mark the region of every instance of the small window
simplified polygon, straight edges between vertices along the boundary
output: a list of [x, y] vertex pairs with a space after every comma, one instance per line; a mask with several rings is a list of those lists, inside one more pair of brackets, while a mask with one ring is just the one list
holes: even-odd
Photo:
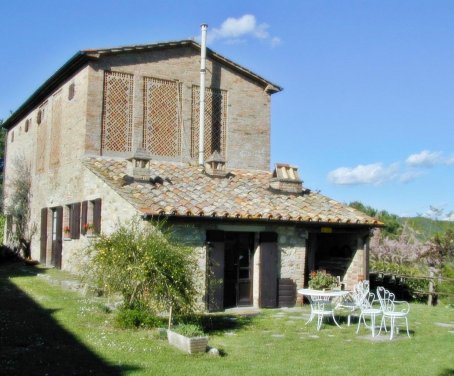
[[66, 205], [64, 209], [63, 224], [63, 237], [66, 239], [80, 239], [80, 211], [81, 203], [73, 203], [75, 204]]
[[75, 94], [75, 83], [71, 83], [69, 86], [68, 91], [68, 100], [72, 100], [74, 98]]
[[43, 114], [44, 110], [42, 109], [40, 109], [37, 114], [37, 124], [40, 125], [42, 121], [43, 117]]
[[11, 143], [15, 142], [14, 141], [14, 131], [12, 131], [11, 134]]
[[87, 201], [82, 202], [81, 228], [81, 232], [83, 235], [92, 234], [99, 234], [101, 231], [101, 199], [97, 199], [93, 200]]
[[31, 120], [29, 119], [28, 118], [25, 122], [25, 132], [27, 133], [29, 129]]

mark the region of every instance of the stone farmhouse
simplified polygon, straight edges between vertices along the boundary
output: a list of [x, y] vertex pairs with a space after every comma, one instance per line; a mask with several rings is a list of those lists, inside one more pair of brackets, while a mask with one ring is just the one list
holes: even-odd
[[[294, 305], [296, 300], [296, 289], [306, 285], [310, 271], [324, 269], [339, 277], [348, 289], [357, 281], [368, 277], [368, 241], [371, 229], [378, 224], [376, 220], [303, 186], [297, 167], [287, 164], [276, 164], [270, 172], [270, 103], [272, 94], [282, 90], [279, 86], [209, 49], [206, 53], [206, 74], [203, 151], [204, 163], [198, 164], [200, 105], [200, 45], [192, 40], [79, 51], [38, 89], [3, 123], [8, 132], [5, 172], [6, 198], [8, 194], [8, 181], [14, 173], [14, 159], [23, 158], [31, 165], [32, 185], [31, 219], [38, 229], [32, 243], [32, 257], [45, 264], [69, 270], [73, 270], [79, 251], [95, 233], [112, 231], [118, 222], [138, 216], [147, 221], [166, 217], [182, 241], [196, 248], [200, 256], [200, 267], [205, 273], [208, 269], [222, 282], [211, 288], [205, 283], [206, 309], [217, 310], [239, 306], [272, 307]], [[13, 231], [13, 225], [8, 221], [6, 231]]]

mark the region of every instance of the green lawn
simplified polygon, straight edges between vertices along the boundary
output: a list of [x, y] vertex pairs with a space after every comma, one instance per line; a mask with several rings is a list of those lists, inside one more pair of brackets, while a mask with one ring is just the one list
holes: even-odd
[[[356, 326], [347, 327], [344, 322], [341, 329], [326, 323], [320, 332], [315, 331], [315, 322], [305, 326], [308, 308], [293, 310], [264, 310], [256, 317], [216, 317], [224, 324], [225, 330], [210, 332], [209, 345], [221, 349], [223, 356], [214, 357], [207, 354], [195, 355], [185, 354], [169, 346], [166, 340], [160, 339], [152, 330], [121, 330], [113, 327], [113, 315], [106, 312], [101, 301], [82, 297], [79, 293], [61, 289], [38, 274], [50, 273], [55, 278], [66, 278], [60, 271], [9, 264], [0, 266], [0, 374], [13, 375], [69, 375], [73, 374], [114, 375], [127, 374], [160, 375], [387, 375], [454, 375], [454, 309], [445, 307], [430, 307], [412, 303], [410, 317], [411, 340], [401, 333], [396, 340], [370, 341], [370, 333], [363, 329], [359, 335], [355, 334]], [[451, 324], [451, 326], [440, 326], [435, 323]]]

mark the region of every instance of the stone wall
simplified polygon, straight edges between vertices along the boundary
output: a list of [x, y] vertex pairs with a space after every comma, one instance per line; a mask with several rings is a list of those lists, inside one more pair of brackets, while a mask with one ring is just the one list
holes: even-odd
[[287, 228], [283, 227], [277, 229], [278, 235], [278, 244], [280, 252], [280, 279], [291, 279], [296, 284], [297, 288], [304, 288], [304, 280], [306, 252], [306, 240], [304, 236], [302, 236], [300, 231], [292, 227]]
[[357, 243], [356, 250], [353, 256], [352, 261], [345, 274], [343, 280], [344, 285], [346, 290], [352, 290], [355, 284], [358, 282], [368, 278], [367, 272], [368, 252], [368, 241], [364, 241], [362, 237], [357, 237]]
[[[30, 165], [31, 175], [31, 226], [36, 226], [37, 230], [32, 240], [32, 258], [39, 259], [40, 245], [40, 213], [42, 208], [59, 206], [72, 203], [82, 199], [84, 190], [84, 181], [81, 177], [86, 169], [80, 164], [80, 159], [84, 152], [84, 147], [87, 99], [87, 76], [88, 68], [84, 68], [72, 76], [39, 105], [8, 131], [7, 150], [7, 156], [5, 168], [5, 195], [7, 201], [10, 190], [9, 182], [14, 174], [14, 162], [17, 158], [25, 160]], [[74, 95], [70, 100], [69, 89], [70, 85], [74, 85]], [[26, 121], [29, 129], [26, 130]], [[40, 116], [40, 124], [37, 123]], [[14, 133], [14, 142], [12, 139]]]

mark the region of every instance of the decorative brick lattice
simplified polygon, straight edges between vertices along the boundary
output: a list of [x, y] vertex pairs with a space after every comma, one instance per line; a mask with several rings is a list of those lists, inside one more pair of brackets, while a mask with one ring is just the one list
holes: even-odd
[[181, 85], [174, 81], [165, 80], [154, 78], [144, 77], [144, 124], [143, 147], [149, 151], [152, 155], [175, 157], [180, 155], [181, 145]]
[[61, 92], [54, 95], [52, 103], [52, 115], [51, 138], [51, 142], [50, 163], [49, 161], [51, 167], [55, 167], [59, 165], [60, 161], [60, 149], [61, 141], [62, 111]]
[[[219, 89], [210, 88], [206, 88], [205, 95], [205, 123], [204, 135], [205, 159], [209, 157], [216, 149], [225, 158], [226, 127], [227, 119], [227, 91]], [[197, 86], [193, 86], [192, 93], [192, 138], [191, 151], [192, 157], [197, 157], [199, 149], [199, 116], [200, 88]]]
[[133, 96], [133, 75], [116, 72], [105, 72], [104, 77], [103, 121], [102, 122], [102, 152], [108, 151], [117, 152], [127, 152], [131, 151], [132, 137]]

